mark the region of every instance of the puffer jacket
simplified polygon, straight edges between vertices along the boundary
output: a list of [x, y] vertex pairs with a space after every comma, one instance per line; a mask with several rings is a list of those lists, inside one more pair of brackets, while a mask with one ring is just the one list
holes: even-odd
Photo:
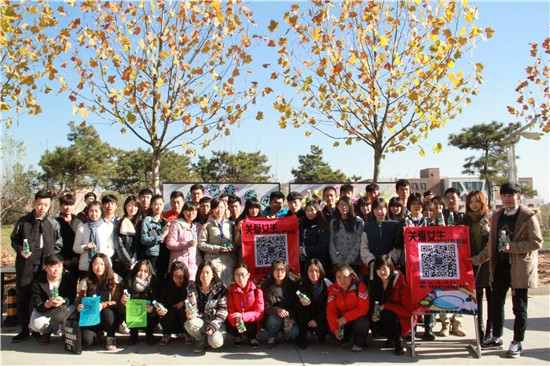
[[170, 266], [177, 261], [182, 262], [186, 265], [189, 272], [189, 278], [194, 279], [199, 265], [202, 261], [201, 255], [198, 249], [198, 245], [192, 246], [188, 244], [192, 240], [197, 240], [197, 228], [195, 222], [190, 225], [181, 218], [175, 218], [170, 228], [169, 234], [166, 239], [166, 246], [170, 253]]
[[354, 321], [355, 320], [362, 316], [366, 316], [369, 311], [369, 297], [366, 285], [363, 283], [354, 282], [348, 291], [344, 293], [343, 289], [336, 283], [330, 286], [328, 291], [327, 314], [327, 318], [329, 326], [332, 332], [336, 332], [338, 329], [338, 319], [343, 316], [348, 322]]
[[[514, 289], [537, 288], [538, 284], [538, 251], [541, 247], [543, 242], [542, 234], [539, 222], [534, 212], [527, 207], [519, 204], [519, 215], [515, 225], [514, 235], [511, 239], [509, 253], [510, 265], [511, 287]], [[490, 281], [493, 282], [498, 261], [498, 239], [499, 233], [494, 229], [490, 231], [488, 244], [480, 254], [471, 258], [473, 265], [479, 265], [489, 260], [490, 276]], [[492, 214], [490, 228], [497, 228], [499, 220], [504, 213], [504, 209], [501, 209]]]
[[232, 326], [236, 327], [236, 318], [235, 313], [242, 313], [244, 323], [251, 322], [257, 322], [259, 330], [264, 316], [264, 299], [262, 290], [256, 286], [253, 282], [249, 280], [245, 288], [243, 289], [235, 283], [231, 285], [228, 295], [228, 305], [229, 313], [227, 320]]

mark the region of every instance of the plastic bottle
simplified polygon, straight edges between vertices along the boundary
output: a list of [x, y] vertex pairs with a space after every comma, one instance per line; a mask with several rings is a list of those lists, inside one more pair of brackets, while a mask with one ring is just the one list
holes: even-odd
[[455, 222], [454, 224], [454, 214], [450, 212], [448, 217], [447, 220], [447, 226], [454, 226]]
[[379, 301], [375, 301], [375, 303], [373, 313], [374, 317], [380, 319], [380, 308]]
[[288, 328], [290, 324], [290, 318], [291, 317], [287, 316], [285, 317], [284, 318], [284, 322], [283, 326], [284, 328]]
[[29, 254], [30, 252], [30, 246], [27, 239], [23, 239], [23, 251], [25, 255]]
[[96, 248], [94, 247], [95, 248], [90, 248], [88, 251], [88, 257], [89, 261], [91, 261], [93, 257], [96, 253]]
[[505, 246], [509, 241], [508, 235], [507, 234], [505, 230], [501, 230], [498, 242], [498, 251], [501, 252], [502, 252]]
[[129, 300], [130, 298], [131, 297], [129, 292], [128, 289], [124, 289], [123, 294], [123, 296], [127, 297]]
[[299, 297], [300, 301], [304, 301], [307, 302], [308, 306], [311, 302], [311, 301], [308, 296], [298, 290], [297, 292], [296, 290], [296, 295]]
[[247, 329], [242, 317], [242, 314], [240, 313], [236, 313], [236, 323], [239, 333], [244, 333]]
[[338, 333], [341, 341], [342, 340], [344, 339], [344, 326], [340, 325], [338, 328]]
[[56, 286], [53, 286], [51, 293], [52, 297], [55, 298], [59, 297], [59, 293], [58, 286], [54, 285]]
[[152, 304], [158, 312], [159, 311], [166, 311], [166, 308], [160, 303], [155, 300], [154, 301], [153, 299]]
[[195, 309], [192, 305], [190, 301], [187, 299], [186, 298], [184, 302], [185, 304], [186, 310], [188, 310], [191, 314], [195, 314]]

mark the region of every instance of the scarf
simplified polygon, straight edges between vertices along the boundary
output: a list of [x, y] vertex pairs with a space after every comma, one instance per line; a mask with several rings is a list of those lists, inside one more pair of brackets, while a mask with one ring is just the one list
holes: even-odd
[[142, 293], [143, 292], [150, 286], [151, 277], [150, 275], [147, 279], [143, 280], [137, 277], [135, 279], [135, 289], [138, 293]]
[[122, 235], [135, 236], [136, 232], [135, 228], [133, 224], [129, 218], [125, 217], [122, 221], [120, 227], [119, 233]]
[[102, 221], [100, 220], [93, 222], [92, 221], [88, 221], [88, 225], [90, 230], [89, 242], [94, 243], [96, 246], [95, 251], [99, 253], [100, 252], [101, 252], [100, 248], [99, 229], [100, 225], [101, 227]]

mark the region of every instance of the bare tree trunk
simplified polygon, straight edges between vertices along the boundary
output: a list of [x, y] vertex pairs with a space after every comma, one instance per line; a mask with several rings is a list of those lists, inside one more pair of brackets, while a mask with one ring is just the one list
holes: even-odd
[[161, 154], [160, 147], [157, 143], [153, 148], [152, 162], [153, 188], [155, 194], [161, 194], [160, 183], [160, 156]]
[[374, 148], [373, 146], [374, 152], [374, 166], [373, 179], [373, 183], [377, 183], [379, 181], [380, 175], [380, 166], [382, 154], [382, 148], [377, 146], [375, 146]]

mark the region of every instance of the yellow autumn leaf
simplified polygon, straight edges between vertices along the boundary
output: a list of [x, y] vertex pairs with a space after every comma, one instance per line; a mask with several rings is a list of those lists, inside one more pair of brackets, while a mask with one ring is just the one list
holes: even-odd
[[425, 152], [424, 152], [423, 148], [420, 148], [419, 155], [423, 156], [424, 157], [425, 156]]
[[380, 39], [380, 46], [383, 47], [388, 43], [388, 39], [384, 36], [381, 36]]
[[263, 112], [259, 111], [257, 114], [256, 119], [257, 120], [259, 121], [264, 119], [264, 117]]
[[432, 148], [434, 149], [432, 149], [434, 153], [438, 153], [442, 151], [442, 145], [441, 143], [437, 143], [437, 145]]
[[74, 105], [76, 106], [73, 106], [72, 114], [75, 115], [77, 114], [79, 109], [78, 110], [78, 106]]

